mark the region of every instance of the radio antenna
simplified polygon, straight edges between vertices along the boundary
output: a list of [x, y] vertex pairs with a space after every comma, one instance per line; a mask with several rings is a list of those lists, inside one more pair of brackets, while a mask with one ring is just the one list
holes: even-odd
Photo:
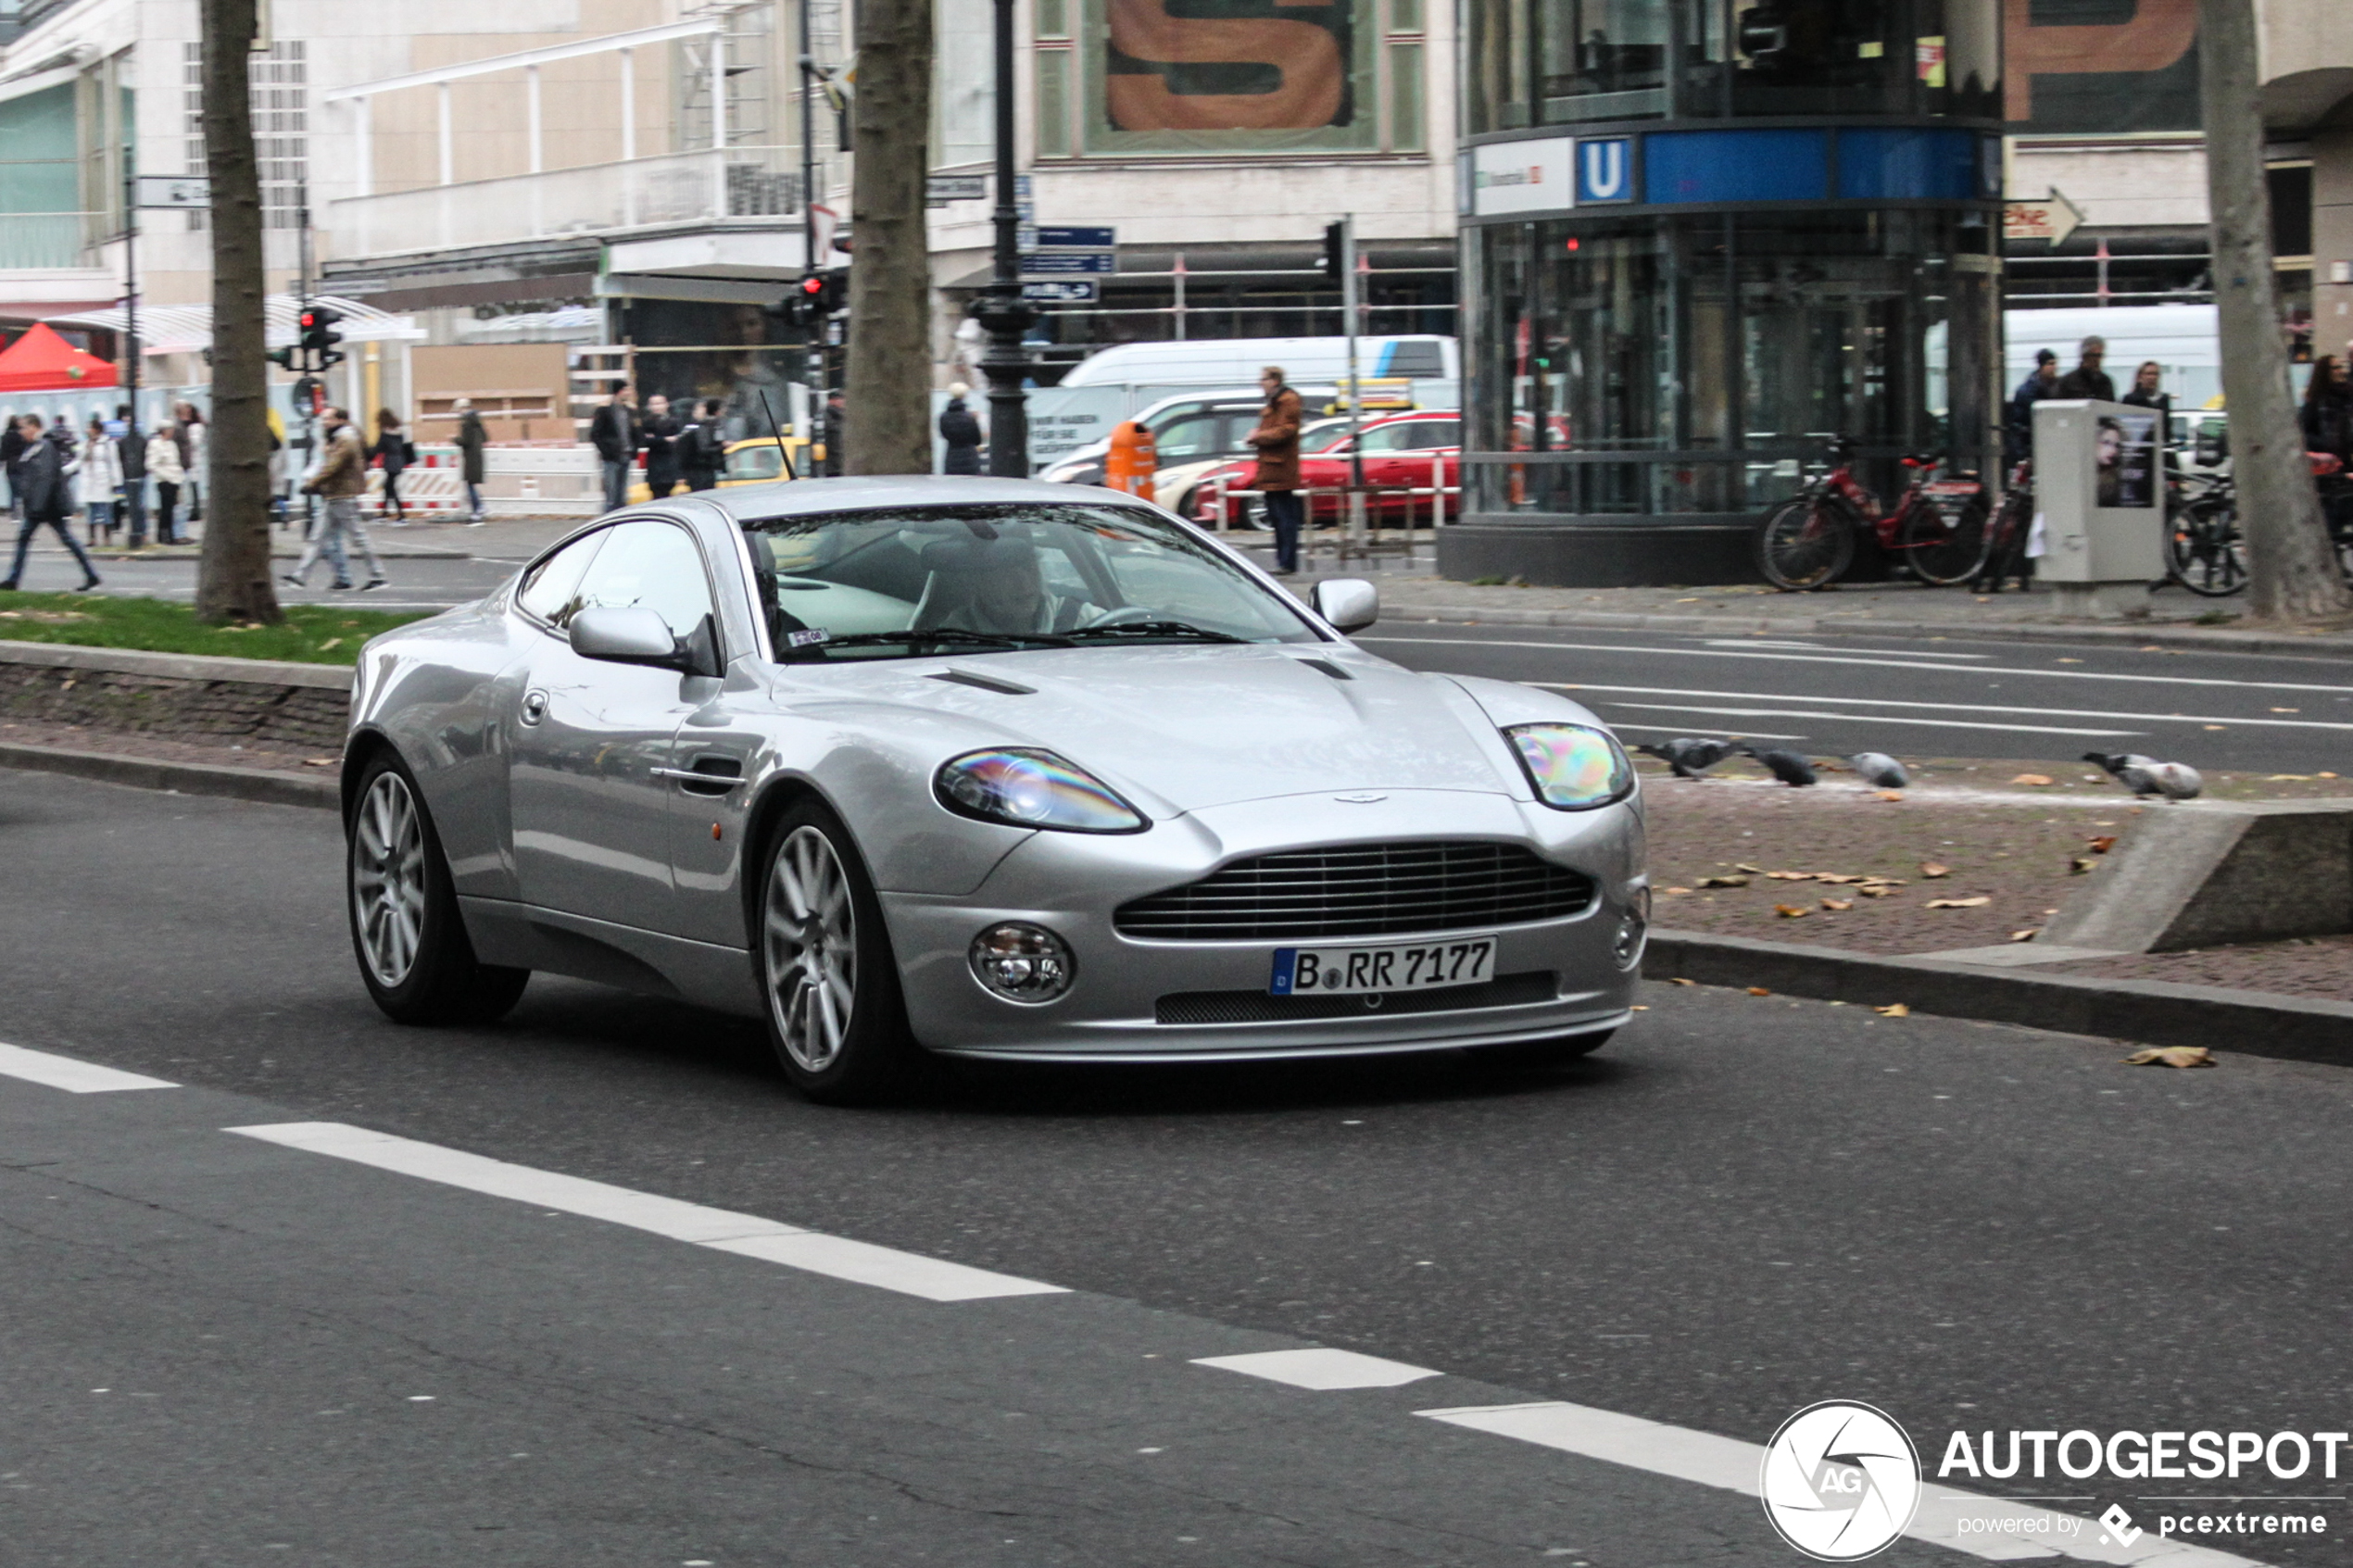
[[766, 396], [764, 388], [755, 388], [764, 412], [769, 419], [783, 467], [783, 470], [787, 481], [797, 481], [798, 477], [779, 425], [775, 419], [771, 406]]

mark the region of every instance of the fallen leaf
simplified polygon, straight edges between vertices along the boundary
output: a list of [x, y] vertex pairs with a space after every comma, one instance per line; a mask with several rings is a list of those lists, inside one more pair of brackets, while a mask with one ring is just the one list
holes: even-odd
[[2039, 928], [2029, 928], [2013, 932], [2008, 936], [2009, 942], [2018, 943], [2031, 941], [2039, 932]]
[[1743, 863], [1736, 864], [1731, 868], [1737, 872], [1749, 873], [1753, 875], [1765, 874], [1762, 868]]
[[1771, 880], [1790, 882], [1799, 882], [1814, 880], [1814, 873], [1790, 871], [1778, 871], [1765, 873]]
[[341, 759], [331, 757], [304, 759], [304, 764], [308, 766], [320, 767], [333, 767], [338, 764]]
[[2078, 856], [2070, 858], [2069, 864], [2070, 873], [2073, 875], [2085, 874], [2092, 871], [2098, 863], [2095, 858], [2091, 856]]
[[2206, 1047], [2171, 1047], [2144, 1049], [2120, 1060], [2127, 1065], [2162, 1065], [2172, 1068], [2204, 1068], [2217, 1065]]
[[2337, 773], [2331, 771], [2322, 771], [2314, 775], [2315, 778], [2334, 780], [2339, 777]]
[[1752, 986], [1747, 988], [1747, 994], [1757, 997], [1768, 997], [1773, 995], [1768, 988]]
[[1875, 1011], [1883, 1016], [1901, 1018], [1909, 1016], [1908, 1005], [1898, 1003], [1874, 1008]]
[[1650, 1010], [1649, 1006], [1638, 1004], [1630, 1006], [1629, 1010], [1636, 1011], [1642, 1010]]
[[1784, 904], [1777, 904], [1774, 909], [1778, 916], [1787, 919], [1804, 918], [1812, 912], [1801, 907]]
[[2062, 657], [2056, 659], [2054, 662], [2073, 664], [2083, 662], [2080, 659]]
[[2226, 729], [2226, 725], [2217, 724], [2205, 724], [2202, 729], [2211, 732], [2219, 732]]
[[2023, 773], [2013, 777], [2012, 784], [2037, 786], [2050, 786], [2056, 782], [2051, 776], [2036, 773]]
[[1894, 891], [1894, 887], [1887, 884], [1873, 884], [1859, 887], [1856, 890], [1860, 896], [1876, 899], [1889, 896]]
[[1868, 877], [1837, 873], [1815, 873], [1815, 880], [1830, 884], [1848, 884], [1872, 880]]
[[1901, 887], [1909, 884], [1903, 879], [1897, 879], [1878, 875], [1873, 875], [1863, 878], [1864, 885], [1886, 888]]
[[2309, 782], [2316, 776], [2314, 775], [2276, 774], [2267, 776], [2266, 782]]
[[1687, 978], [1676, 977], [1671, 980], [1670, 984], [1685, 986], [1696, 985], [1696, 982]]
[[1986, 907], [1992, 902], [1991, 896], [1979, 896], [1973, 897], [1952, 899], [1931, 899], [1925, 907], [1929, 909], [1962, 909]]
[[1697, 885], [1702, 888], [1718, 887], [1723, 888], [1734, 888], [1744, 887], [1750, 884], [1750, 878], [1743, 876], [1711, 876], [1699, 879]]
[[1950, 869], [1943, 864], [1931, 861], [1922, 863], [1920, 869], [1922, 875], [1930, 879], [1938, 879], [1950, 875]]
[[1824, 909], [1843, 911], [1853, 909], [1854, 903], [1852, 899], [1842, 899], [1825, 898], [1820, 901], [1820, 905]]
[[1899, 802], [1906, 797], [1900, 791], [1886, 790], [1878, 792], [1878, 797], [1883, 801]]
[[2117, 841], [2116, 836], [2110, 834], [2095, 836], [2087, 840], [2088, 847], [2094, 854], [2107, 854]]
[[2271, 711], [2276, 713], [2296, 713], [2300, 711], [2299, 708], [2286, 707], [2271, 707]]
[[325, 651], [334, 648], [344, 641], [343, 637], [338, 636], [319, 645], [319, 651]]
[[1669, 886], [1661, 890], [1662, 896], [1668, 896], [1688, 895], [1692, 889], [1680, 886]]

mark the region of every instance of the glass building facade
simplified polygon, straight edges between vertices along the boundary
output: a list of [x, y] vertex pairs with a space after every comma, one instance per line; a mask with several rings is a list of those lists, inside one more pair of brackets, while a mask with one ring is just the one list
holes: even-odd
[[1463, 193], [1466, 445], [1461, 521], [1441, 539], [1441, 569], [1450, 576], [1512, 575], [1559, 584], [1744, 581], [1755, 523], [1841, 435], [1856, 443], [1866, 480], [1890, 494], [1905, 453], [1948, 452], [1956, 468], [1991, 470], [2000, 406], [2001, 0], [1465, 0]]

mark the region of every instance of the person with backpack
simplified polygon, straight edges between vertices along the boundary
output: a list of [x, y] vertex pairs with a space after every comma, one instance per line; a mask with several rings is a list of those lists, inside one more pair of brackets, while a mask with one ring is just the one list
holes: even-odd
[[398, 482], [406, 467], [416, 461], [415, 447], [407, 438], [398, 417], [390, 408], [380, 408], [377, 420], [380, 434], [371, 452], [382, 468], [383, 481], [380, 515], [387, 519], [386, 526], [408, 526], [405, 504], [398, 492]]

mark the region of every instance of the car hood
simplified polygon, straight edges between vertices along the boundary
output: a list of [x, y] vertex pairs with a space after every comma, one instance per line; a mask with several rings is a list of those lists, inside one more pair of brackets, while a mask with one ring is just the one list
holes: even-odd
[[[1410, 672], [1343, 644], [1270, 646], [1154, 645], [786, 667], [778, 694], [784, 706], [834, 720], [887, 726], [903, 740], [925, 714], [937, 718], [941, 757], [993, 745], [1048, 748], [1101, 778], [1156, 818], [1242, 800], [1319, 792], [1446, 790], [1533, 797], [1495, 721], [1464, 686], [1448, 677]], [[1028, 687], [1026, 693], [992, 690], [942, 674]]]

